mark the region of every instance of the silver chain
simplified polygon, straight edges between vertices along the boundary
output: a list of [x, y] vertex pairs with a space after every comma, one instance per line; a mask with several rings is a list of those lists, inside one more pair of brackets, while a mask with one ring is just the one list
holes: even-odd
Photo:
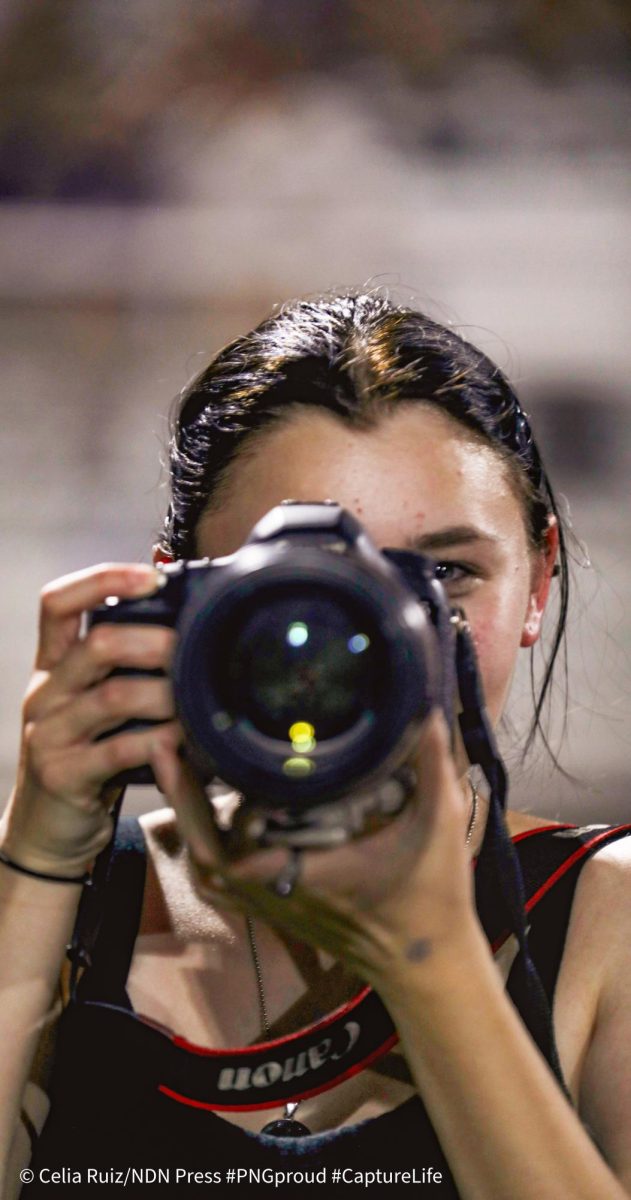
[[[245, 918], [251, 954], [255, 972], [258, 996], [260, 1017], [265, 1041], [269, 1041], [270, 1030], [261, 969], [252, 920], [249, 915]], [[284, 1105], [284, 1117], [288, 1120], [292, 1119], [301, 1101], [286, 1101]]]
[[255, 972], [257, 987], [260, 1017], [265, 1042], [269, 1040], [270, 1029], [265, 997], [260, 963], [251, 916], [247, 915], [245, 919], [251, 954]]
[[468, 777], [469, 785], [471, 789], [472, 799], [472, 806], [465, 839], [465, 846], [469, 846], [475, 828], [478, 810], [479, 796], [478, 790], [474, 782]]

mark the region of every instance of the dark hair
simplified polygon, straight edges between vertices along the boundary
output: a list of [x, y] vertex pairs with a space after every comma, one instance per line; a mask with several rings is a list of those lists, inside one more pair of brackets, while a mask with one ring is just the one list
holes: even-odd
[[[403, 402], [433, 404], [491, 444], [509, 466], [521, 490], [531, 545], [541, 550], [551, 514], [559, 521], [559, 612], [526, 746], [527, 750], [541, 726], [542, 711], [564, 635], [569, 589], [568, 558], [562, 520], [526, 415], [506, 377], [489, 358], [453, 330], [410, 308], [399, 307], [379, 292], [331, 296], [288, 303], [249, 333], [228, 344], [183, 392], [174, 421], [170, 446], [171, 498], [161, 545], [176, 558], [194, 557], [196, 527], [203, 512], [220, 501], [230, 466], [247, 442], [301, 405], [328, 411], [353, 427], [368, 429]], [[530, 661], [534, 696], [534, 665]]]

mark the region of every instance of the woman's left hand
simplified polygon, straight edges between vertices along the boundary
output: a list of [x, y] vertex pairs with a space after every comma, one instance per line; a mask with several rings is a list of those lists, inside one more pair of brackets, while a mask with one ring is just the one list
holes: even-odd
[[159, 785], [175, 811], [179, 827], [188, 849], [197, 892], [212, 905], [239, 909], [298, 939], [327, 951], [380, 991], [393, 986], [401, 969], [410, 970], [410, 964], [443, 960], [452, 955], [477, 923], [474, 907], [471, 862], [465, 842], [469, 808], [455, 770], [444, 719], [438, 710], [425, 721], [413, 765], [417, 784], [402, 812], [381, 829], [334, 849], [302, 851], [300, 877], [290, 895], [278, 895], [273, 884], [289, 862], [287, 848], [257, 849], [236, 860], [228, 860], [222, 850], [208, 799], [188, 766], [177, 757], [172, 741], [158, 743], [152, 763]]

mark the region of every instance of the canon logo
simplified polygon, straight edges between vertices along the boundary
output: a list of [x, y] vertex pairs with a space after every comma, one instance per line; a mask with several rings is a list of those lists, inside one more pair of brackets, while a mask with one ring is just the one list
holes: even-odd
[[348, 1054], [356, 1043], [360, 1034], [360, 1024], [355, 1021], [346, 1021], [335, 1041], [340, 1043], [344, 1037], [345, 1044], [335, 1047], [333, 1038], [327, 1037], [305, 1050], [281, 1060], [270, 1060], [260, 1064], [253, 1070], [246, 1066], [234, 1068], [230, 1067], [222, 1069], [217, 1085], [220, 1091], [246, 1091], [253, 1088], [265, 1088], [281, 1081], [285, 1083], [320, 1068], [328, 1061], [336, 1061]]

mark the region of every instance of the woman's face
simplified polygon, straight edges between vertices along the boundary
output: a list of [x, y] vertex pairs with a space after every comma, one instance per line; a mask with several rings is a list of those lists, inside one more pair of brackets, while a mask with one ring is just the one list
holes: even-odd
[[452, 602], [463, 608], [472, 627], [489, 713], [495, 724], [501, 715], [520, 645], [531, 645], [538, 635], [554, 554], [534, 554], [526, 535], [523, 505], [505, 465], [493, 449], [480, 443], [454, 420], [426, 404], [401, 408], [369, 431], [350, 430], [332, 415], [305, 408], [257, 439], [232, 467], [221, 508], [203, 515], [198, 530], [197, 553], [213, 557], [231, 553], [241, 545], [258, 519], [285, 498], [303, 501], [334, 500], [356, 516], [377, 546], [418, 550], [437, 561], [437, 572]]

